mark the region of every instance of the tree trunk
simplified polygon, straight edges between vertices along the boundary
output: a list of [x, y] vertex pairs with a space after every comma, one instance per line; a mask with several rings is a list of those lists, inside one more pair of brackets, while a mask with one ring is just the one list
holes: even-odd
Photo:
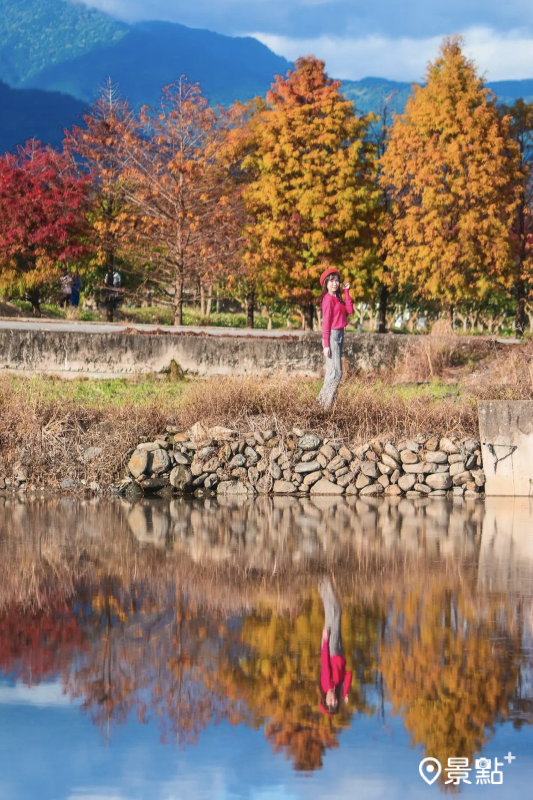
[[201, 317], [205, 317], [205, 291], [203, 283], [200, 283], [200, 288], [199, 292], [200, 296], [200, 313]]
[[176, 270], [174, 305], [174, 324], [180, 326], [183, 324], [183, 268], [181, 264], [179, 264]]
[[206, 303], [206, 317], [210, 317], [212, 309], [213, 284], [209, 284], [208, 289], [208, 293]]
[[313, 331], [313, 325], [315, 309], [313, 303], [310, 303], [303, 306], [302, 310], [303, 322], [303, 326], [304, 330], [309, 331]]
[[254, 328], [254, 315], [255, 293], [255, 288], [253, 284], [250, 283], [247, 296], [247, 328]]
[[31, 303], [32, 307], [32, 315], [39, 318], [41, 317], [40, 300], [40, 292], [38, 288], [30, 290], [27, 294], [28, 298]]
[[379, 303], [378, 320], [377, 333], [387, 333], [387, 306], [389, 294], [389, 290], [386, 286], [382, 285], [379, 292]]

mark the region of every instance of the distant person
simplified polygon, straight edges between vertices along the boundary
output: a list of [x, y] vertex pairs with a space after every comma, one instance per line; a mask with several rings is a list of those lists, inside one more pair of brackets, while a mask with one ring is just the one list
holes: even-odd
[[80, 298], [80, 292], [82, 285], [81, 277], [77, 269], [72, 278], [71, 303], [72, 307], [78, 307]]
[[338, 269], [330, 268], [323, 272], [319, 279], [322, 289], [321, 307], [322, 315], [322, 333], [323, 345], [326, 367], [324, 383], [317, 399], [318, 404], [326, 411], [331, 408], [342, 376], [342, 353], [344, 337], [344, 330], [347, 324], [347, 315], [353, 313], [353, 303], [349, 293], [350, 283], [343, 283], [343, 297], [340, 291], [340, 275]]
[[119, 290], [122, 289], [122, 279], [121, 275], [116, 268], [113, 273], [113, 290], [114, 288], [113, 297], [114, 307], [116, 308], [120, 305], [121, 299], [121, 294]]
[[72, 294], [73, 279], [71, 275], [65, 270], [60, 278], [60, 307], [66, 307], [71, 304]]
[[341, 607], [329, 578], [323, 578], [320, 583], [318, 589], [324, 606], [325, 624], [322, 637], [321, 654], [320, 692], [321, 696], [320, 710], [322, 714], [329, 716], [338, 712], [340, 701], [348, 702], [348, 694], [352, 679], [352, 673], [346, 670], [346, 660], [344, 656], [341, 634]]

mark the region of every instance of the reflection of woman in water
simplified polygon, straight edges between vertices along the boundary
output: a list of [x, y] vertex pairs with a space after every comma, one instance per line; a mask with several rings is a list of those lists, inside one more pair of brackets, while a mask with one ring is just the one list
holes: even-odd
[[321, 698], [320, 711], [327, 716], [338, 712], [341, 697], [348, 703], [348, 693], [352, 678], [352, 673], [346, 670], [346, 659], [344, 659], [341, 635], [341, 607], [329, 578], [323, 578], [319, 585], [319, 593], [323, 601], [325, 617], [325, 625], [322, 637], [320, 687]]

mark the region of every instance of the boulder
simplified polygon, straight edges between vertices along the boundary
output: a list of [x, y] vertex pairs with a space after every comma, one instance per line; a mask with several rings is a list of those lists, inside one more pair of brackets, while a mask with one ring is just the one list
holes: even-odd
[[399, 467], [399, 462], [391, 456], [384, 452], [381, 458], [381, 462], [387, 466], [388, 466], [393, 470]]
[[465, 464], [463, 460], [450, 464], [449, 473], [452, 478], [457, 475], [465, 471]]
[[299, 449], [306, 451], [313, 450], [317, 450], [321, 446], [322, 442], [320, 438], [315, 435], [311, 434], [306, 434], [299, 439], [298, 443]]
[[192, 486], [193, 476], [190, 467], [183, 465], [178, 465], [170, 472], [170, 484], [179, 491], [186, 491]]
[[150, 452], [143, 449], [137, 448], [130, 459], [127, 467], [134, 478], [138, 478], [149, 470]]
[[449, 474], [443, 473], [434, 473], [426, 476], [425, 482], [431, 489], [440, 490], [446, 490], [452, 488], [452, 480]]
[[361, 472], [357, 477], [356, 481], [356, 485], [355, 483], [357, 489], [362, 489], [371, 484], [372, 482], [371, 478], [365, 475]]
[[151, 472], [155, 475], [161, 475], [170, 469], [171, 464], [169, 456], [166, 450], [160, 448], [152, 452]]
[[439, 444], [439, 449], [443, 451], [449, 455], [452, 455], [460, 453], [459, 447], [455, 444], [447, 437], [442, 437]]
[[427, 463], [436, 464], [448, 464], [448, 455], [444, 451], [438, 450], [433, 451], [427, 451], [425, 459]]
[[385, 489], [381, 484], [378, 483], [367, 486], [360, 490], [359, 495], [362, 496], [369, 496], [380, 495], [384, 493]]
[[247, 488], [243, 482], [238, 480], [229, 480], [220, 482], [217, 487], [217, 494], [226, 495], [237, 495], [248, 494]]
[[340, 495], [344, 493], [344, 487], [322, 478], [312, 485], [310, 490], [310, 494], [315, 495]]
[[415, 474], [404, 474], [399, 477], [398, 481], [398, 485], [402, 491], [406, 492], [412, 489], [417, 481]]
[[295, 485], [289, 480], [275, 480], [272, 491], [276, 494], [289, 494], [295, 492], [297, 489]]
[[322, 454], [328, 462], [334, 458], [336, 454], [334, 448], [329, 444], [324, 444], [320, 449], [320, 454]]
[[321, 469], [321, 464], [317, 461], [311, 461], [309, 462], [300, 462], [294, 466], [294, 472], [301, 474], [311, 473]]
[[471, 472], [467, 470], [453, 476], [453, 486], [462, 486], [468, 482], [472, 479]]
[[322, 472], [319, 470], [311, 473], [306, 474], [303, 480], [303, 485], [312, 485], [322, 478]]
[[404, 464], [413, 464], [419, 462], [418, 449], [415, 453], [409, 449], [404, 449], [400, 454], [401, 462]]
[[385, 443], [384, 449], [384, 453], [389, 456], [397, 462], [400, 462], [400, 454], [397, 448], [389, 441]]
[[361, 471], [362, 475], [372, 479], [376, 479], [381, 474], [376, 463], [372, 462], [363, 462], [361, 465]]

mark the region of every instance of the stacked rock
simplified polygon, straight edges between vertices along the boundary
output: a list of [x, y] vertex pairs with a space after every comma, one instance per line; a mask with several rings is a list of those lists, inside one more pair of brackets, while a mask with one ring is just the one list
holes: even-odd
[[482, 493], [485, 481], [482, 465], [480, 443], [472, 439], [461, 440], [423, 435], [397, 442], [376, 439], [367, 444], [351, 448], [339, 441], [320, 437], [297, 428], [284, 435], [272, 430], [253, 431], [243, 436], [228, 428], [217, 427], [208, 429], [198, 423], [186, 432], [170, 431], [153, 441], [138, 445], [128, 464], [129, 472], [138, 486], [145, 492], [153, 492], [169, 487], [178, 493], [217, 494], [353, 495], [368, 496], [378, 495], [407, 497], [461, 495], [474, 497]]

